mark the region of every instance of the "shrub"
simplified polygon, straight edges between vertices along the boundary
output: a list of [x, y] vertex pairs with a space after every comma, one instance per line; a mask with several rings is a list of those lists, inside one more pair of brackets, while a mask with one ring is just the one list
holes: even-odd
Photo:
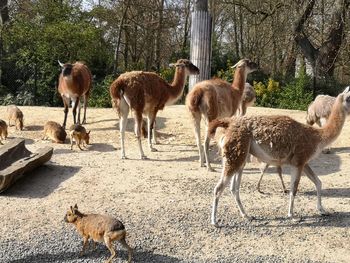
[[291, 109], [306, 110], [309, 105], [313, 99], [312, 91], [310, 90], [311, 80], [310, 78], [302, 69], [299, 74], [299, 77], [295, 79], [292, 83], [288, 84], [284, 87], [282, 93], [281, 91], [278, 107], [280, 108]]
[[101, 82], [98, 82], [93, 84], [92, 93], [88, 103], [89, 106], [94, 107], [110, 107], [112, 106], [109, 92], [109, 88], [114, 79], [115, 78], [111, 75], [107, 75]]
[[253, 82], [253, 85], [256, 92], [256, 104], [260, 106], [267, 107], [277, 107], [281, 90], [279, 82], [273, 80], [270, 77], [265, 85], [263, 82]]

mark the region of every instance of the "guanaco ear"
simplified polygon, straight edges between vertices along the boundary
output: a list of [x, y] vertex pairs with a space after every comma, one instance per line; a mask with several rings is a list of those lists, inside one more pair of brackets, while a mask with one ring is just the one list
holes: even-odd
[[245, 61], [246, 60], [242, 59], [238, 61], [235, 65], [231, 66], [231, 68], [234, 68], [239, 67], [243, 65]]
[[344, 93], [344, 94], [349, 92], [350, 88], [350, 86], [347, 86], [342, 93]]
[[87, 132], [88, 136], [90, 134], [91, 130]]
[[73, 214], [74, 212], [74, 210], [72, 206], [70, 206], [70, 210]]
[[63, 68], [64, 66], [64, 64], [58, 60], [59, 65]]
[[78, 210], [78, 208], [77, 204], [75, 204], [74, 209], [77, 210]]

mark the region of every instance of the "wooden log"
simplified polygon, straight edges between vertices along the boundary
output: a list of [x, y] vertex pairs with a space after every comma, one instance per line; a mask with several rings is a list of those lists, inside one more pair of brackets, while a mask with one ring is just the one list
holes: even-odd
[[0, 193], [6, 190], [18, 180], [24, 176], [27, 173], [33, 170], [37, 167], [42, 165], [51, 159], [53, 152], [53, 147], [46, 147], [38, 149], [35, 153], [30, 152], [29, 150], [25, 148], [25, 143], [24, 139], [15, 139], [0, 148]]

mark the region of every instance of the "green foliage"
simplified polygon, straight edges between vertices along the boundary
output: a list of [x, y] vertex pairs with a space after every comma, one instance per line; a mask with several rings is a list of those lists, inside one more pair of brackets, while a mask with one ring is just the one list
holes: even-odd
[[[267, 78], [267, 76], [261, 73], [247, 75], [254, 79], [253, 84], [256, 93], [256, 105], [265, 107], [280, 108], [293, 109], [306, 110], [308, 105], [312, 100], [312, 93], [310, 89], [310, 77], [306, 75], [302, 69], [301, 70], [298, 77], [282, 85], [281, 82], [271, 78]], [[231, 83], [234, 75], [234, 69], [231, 68], [232, 64], [228, 59], [226, 69], [221, 69], [216, 73], [217, 77], [225, 80]]]
[[[3, 31], [3, 70], [2, 75], [3, 85], [6, 85], [13, 96], [19, 96], [15, 94], [32, 94], [35, 104], [57, 106], [58, 101], [56, 91], [59, 72], [59, 68], [57, 60], [64, 62], [72, 62], [80, 60], [85, 62], [93, 73], [98, 79], [103, 79], [110, 68], [111, 61], [113, 57], [112, 49], [108, 45], [104, 39], [102, 30], [91, 22], [91, 16], [86, 12], [82, 12], [78, 4], [74, 5], [68, 1], [56, 1], [40, 0], [31, 3], [30, 8], [24, 12], [15, 13], [11, 23]], [[18, 103], [29, 103], [24, 99], [18, 99]]]
[[0, 105], [8, 105], [12, 104], [21, 105], [25, 105], [30, 106], [35, 104], [34, 99], [34, 95], [31, 93], [27, 91], [21, 91], [15, 96], [10, 93], [2, 97], [0, 97]]
[[226, 69], [221, 69], [216, 73], [217, 77], [227, 81], [227, 82], [232, 83], [233, 79], [233, 77], [235, 69], [232, 68], [233, 63], [229, 60], [227, 60]]
[[90, 97], [88, 105], [92, 107], [111, 107], [111, 98], [109, 92], [109, 88], [111, 84], [114, 80], [114, 77], [111, 75], [107, 75], [101, 82], [97, 82], [93, 84], [92, 93]]
[[278, 108], [293, 109], [306, 110], [308, 106], [312, 100], [312, 93], [310, 90], [310, 77], [305, 74], [303, 70], [301, 70], [298, 78], [287, 84], [282, 88], [278, 82], [270, 78], [268, 79], [267, 83], [261, 82], [254, 82], [254, 87], [256, 91], [256, 104], [260, 106]]
[[299, 77], [295, 79], [292, 83], [287, 84], [283, 91], [280, 95], [279, 103], [278, 107], [280, 108], [293, 109], [306, 110], [308, 106], [311, 102], [313, 98], [312, 93], [310, 90], [310, 85], [311, 81], [309, 76], [305, 72], [302, 68], [299, 73]]
[[253, 83], [255, 91], [256, 91], [256, 104], [260, 106], [269, 107], [276, 107], [279, 103], [279, 97], [281, 93], [281, 88], [279, 82], [273, 80], [270, 77], [265, 85], [263, 82], [255, 82]]

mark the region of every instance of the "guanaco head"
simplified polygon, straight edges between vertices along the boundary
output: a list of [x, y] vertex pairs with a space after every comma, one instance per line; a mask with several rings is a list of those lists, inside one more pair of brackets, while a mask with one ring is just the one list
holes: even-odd
[[349, 86], [347, 87], [346, 87], [344, 91], [341, 94], [343, 98], [343, 105], [344, 109], [348, 115], [349, 113], [350, 115], [350, 86]]
[[199, 74], [199, 70], [190, 60], [184, 59], [179, 59], [175, 64], [173, 63], [168, 65], [172, 67], [173, 66], [177, 68], [183, 68], [185, 69], [187, 74], [190, 75], [197, 75]]
[[58, 61], [58, 62], [62, 69], [62, 73], [63, 77], [67, 77], [71, 75], [72, 70], [73, 66], [72, 64], [68, 63], [63, 64], [62, 62]]
[[64, 218], [65, 222], [70, 223], [74, 223], [78, 218], [83, 216], [84, 215], [80, 212], [79, 212], [77, 204], [76, 203], [74, 207], [70, 206], [70, 208], [67, 212]]
[[255, 71], [258, 70], [259, 67], [258, 66], [256, 63], [248, 59], [242, 59], [236, 63], [232, 68], [245, 68], [247, 74]]

